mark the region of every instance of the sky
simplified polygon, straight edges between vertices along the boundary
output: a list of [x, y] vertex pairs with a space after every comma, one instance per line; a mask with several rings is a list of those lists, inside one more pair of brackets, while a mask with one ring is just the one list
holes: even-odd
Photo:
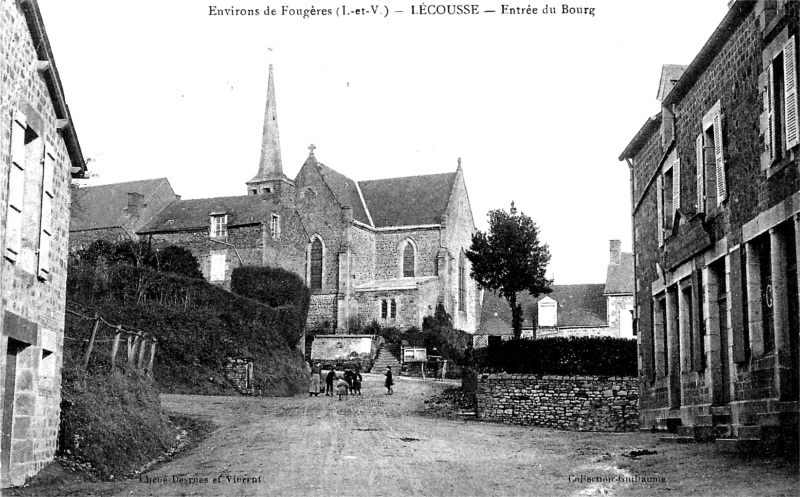
[[[660, 111], [656, 97], [662, 64], [689, 64], [727, 13], [727, 0], [584, 0], [577, 4], [477, 2], [478, 15], [419, 14], [420, 5], [393, 0], [381, 3], [344, 4], [327, 0], [312, 1], [226, 0], [222, 3], [193, 0], [38, 0], [80, 143], [93, 178], [84, 184], [93, 185], [166, 177], [177, 194], [186, 199], [246, 194], [245, 183], [257, 173], [269, 66], [273, 65], [284, 173], [294, 178], [314, 143], [317, 160], [357, 181], [455, 171], [460, 157], [476, 227], [485, 232], [490, 209], [509, 209], [511, 203], [536, 222], [552, 256], [548, 272], [556, 284], [603, 283], [611, 239], [620, 239], [624, 251], [631, 251], [629, 170], [618, 157], [648, 117]], [[210, 15], [212, 9], [255, 9], [260, 15]], [[331, 9], [331, 15], [290, 15], [289, 9]], [[375, 5], [381, 15], [336, 15]], [[536, 14], [503, 14], [504, 6], [538, 9]], [[583, 13], [563, 13], [564, 6], [574, 9]]]

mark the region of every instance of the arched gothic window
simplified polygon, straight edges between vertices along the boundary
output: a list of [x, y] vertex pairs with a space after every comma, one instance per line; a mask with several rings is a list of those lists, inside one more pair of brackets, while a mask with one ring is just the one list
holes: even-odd
[[410, 243], [406, 243], [403, 253], [403, 277], [415, 277], [415, 272], [414, 268], [415, 266], [415, 252], [413, 244], [409, 242]]
[[323, 262], [323, 245], [320, 238], [315, 238], [311, 245], [310, 262], [310, 289], [314, 290], [322, 288]]
[[458, 307], [460, 311], [466, 311], [466, 271], [465, 256], [463, 251], [461, 251], [459, 259], [458, 289], [459, 302]]

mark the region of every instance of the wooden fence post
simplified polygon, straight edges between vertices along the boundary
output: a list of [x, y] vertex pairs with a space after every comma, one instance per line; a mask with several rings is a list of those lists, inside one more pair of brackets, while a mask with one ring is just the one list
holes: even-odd
[[96, 336], [100, 323], [100, 318], [98, 313], [95, 313], [94, 323], [88, 346], [84, 356], [83, 367], [85, 369], [87, 368], [93, 347], [95, 342]]
[[111, 354], [111, 366], [112, 374], [115, 370], [116, 360], [117, 351], [118, 351], [121, 333], [118, 326], [118, 330], [114, 337]]
[[156, 349], [157, 342], [153, 341], [151, 345], [149, 364], [148, 367], [147, 372], [152, 378], [153, 374], [153, 366]]
[[139, 353], [137, 368], [141, 371], [142, 371], [144, 360], [145, 353], [147, 342], [146, 338], [142, 337], [140, 346]]

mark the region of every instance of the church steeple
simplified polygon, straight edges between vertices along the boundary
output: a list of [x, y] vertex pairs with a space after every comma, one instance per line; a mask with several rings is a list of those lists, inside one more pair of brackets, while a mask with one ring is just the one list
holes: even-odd
[[273, 67], [270, 63], [268, 82], [267, 95], [262, 135], [261, 151], [258, 172], [256, 176], [247, 182], [248, 194], [277, 193], [288, 186], [293, 187], [292, 181], [283, 173], [278, 125], [274, 84]]

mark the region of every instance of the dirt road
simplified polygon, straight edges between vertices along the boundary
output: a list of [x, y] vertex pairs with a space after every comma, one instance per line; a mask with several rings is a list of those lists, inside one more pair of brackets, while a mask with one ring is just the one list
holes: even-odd
[[[612, 434], [559, 432], [550, 430], [420, 416], [425, 400], [445, 387], [441, 384], [399, 379], [394, 396], [386, 396], [379, 376], [366, 376], [362, 396], [339, 401], [332, 397], [258, 398], [163, 396], [163, 403], [170, 411], [211, 417], [218, 428], [208, 439], [181, 457], [127, 483], [119, 495], [232, 495], [317, 495], [321, 496], [484, 495], [798, 495], [797, 466], [778, 460], [749, 461], [716, 453], [712, 446], [660, 445], [652, 434]], [[636, 458], [626, 457], [636, 448], [657, 452]]]

